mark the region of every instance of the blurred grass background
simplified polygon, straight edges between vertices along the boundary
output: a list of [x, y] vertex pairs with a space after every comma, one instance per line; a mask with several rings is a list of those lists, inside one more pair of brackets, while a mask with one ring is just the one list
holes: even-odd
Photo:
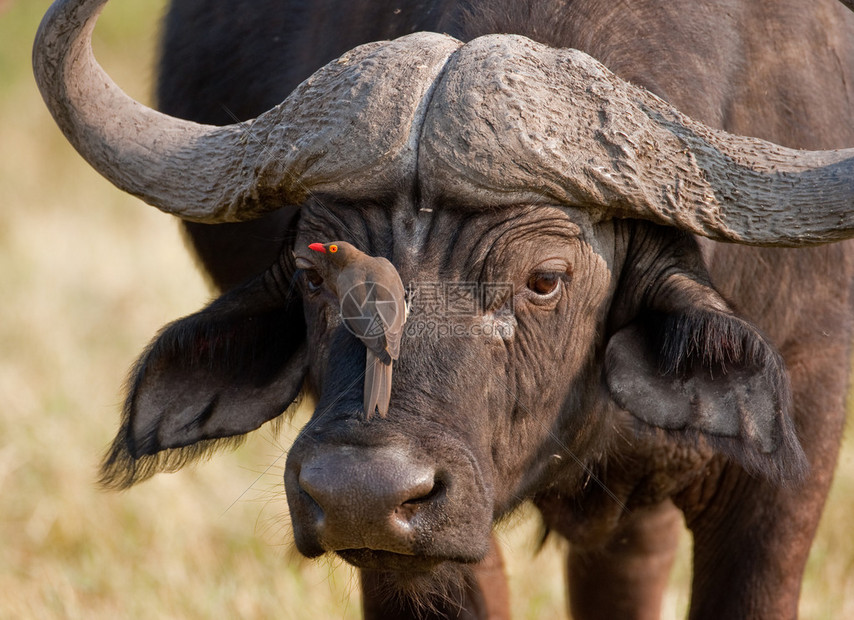
[[[102, 493], [94, 485], [98, 459], [116, 431], [125, 371], [155, 332], [166, 323], [203, 306], [210, 296], [184, 249], [175, 220], [119, 192], [97, 175], [68, 145], [45, 110], [31, 77], [29, 47], [48, 0], [0, 0], [0, 481], [0, 618], [260, 618], [329, 619], [359, 617], [358, 584], [353, 572], [342, 563], [304, 561], [293, 549], [282, 483], [284, 452], [303, 420], [298, 417], [275, 438], [267, 429], [258, 432], [240, 449], [174, 475], [162, 475], [124, 494]], [[831, 497], [811, 556], [801, 602], [802, 618], [854, 618], [854, 447], [849, 437], [844, 447]], [[116, 0], [107, 7], [95, 31], [95, 52], [106, 69], [132, 96], [149, 103], [157, 25], [165, 0]], [[537, 523], [524, 511], [500, 531], [511, 584], [515, 618], [538, 619], [564, 616], [562, 549], [554, 542], [536, 555]], [[691, 550], [685, 535], [666, 601], [664, 618], [684, 617], [687, 608]]]

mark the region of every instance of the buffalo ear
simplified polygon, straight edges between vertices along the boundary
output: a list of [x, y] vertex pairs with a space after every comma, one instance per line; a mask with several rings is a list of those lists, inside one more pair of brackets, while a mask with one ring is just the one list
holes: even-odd
[[745, 321], [715, 307], [723, 304], [719, 297], [711, 307], [704, 304], [669, 312], [645, 311], [611, 337], [606, 350], [606, 380], [613, 399], [644, 424], [665, 430], [674, 435], [692, 438], [702, 436], [718, 451], [724, 453], [748, 470], [774, 481], [802, 478], [806, 474], [807, 462], [799, 443], [789, 414], [790, 392], [788, 377], [781, 357], [757, 329]]
[[227, 293], [199, 312], [174, 322], [163, 329], [144, 352], [132, 370], [120, 430], [102, 464], [100, 481], [107, 487], [124, 488], [143, 480], [160, 471], [173, 471], [223, 445], [239, 443], [245, 434], [282, 414], [298, 396], [307, 370], [308, 361], [302, 305], [298, 296], [287, 292], [277, 293], [276, 283], [283, 281], [269, 272], [244, 285]]

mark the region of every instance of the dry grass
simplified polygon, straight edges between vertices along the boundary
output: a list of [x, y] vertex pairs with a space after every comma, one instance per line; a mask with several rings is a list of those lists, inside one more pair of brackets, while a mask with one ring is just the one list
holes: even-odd
[[[161, 476], [125, 494], [104, 494], [93, 486], [98, 458], [115, 430], [121, 385], [130, 362], [162, 324], [198, 308], [209, 296], [184, 251], [174, 221], [117, 192], [93, 172], [65, 143], [43, 108], [29, 73], [29, 45], [47, 0], [0, 0], [0, 235], [0, 618], [271, 618], [358, 618], [358, 593], [353, 573], [345, 566], [301, 561], [292, 549], [281, 480], [284, 450], [298, 421], [275, 439], [263, 430], [238, 451], [176, 475]], [[854, 483], [854, 451], [849, 440], [810, 564], [801, 607], [804, 618], [854, 618], [854, 550], [850, 522]], [[156, 16], [164, 3], [123, 0], [108, 7], [96, 32], [96, 49], [110, 73], [136, 97], [147, 98]], [[517, 618], [552, 618], [563, 614], [560, 550], [551, 547], [533, 558], [536, 524], [523, 513], [516, 528], [502, 530]], [[687, 543], [680, 556], [667, 602], [666, 618], [684, 615], [690, 571]]]

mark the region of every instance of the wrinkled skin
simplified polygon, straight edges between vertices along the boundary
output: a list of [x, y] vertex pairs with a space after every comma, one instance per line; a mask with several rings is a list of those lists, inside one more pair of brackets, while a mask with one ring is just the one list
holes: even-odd
[[[385, 227], [397, 218], [405, 222], [395, 237], [402, 256], [391, 255], [406, 282], [512, 282], [516, 294], [482, 313], [456, 318], [468, 333], [497, 324], [513, 334], [506, 339], [498, 335], [441, 338], [421, 333], [417, 311], [411, 319], [413, 336], [404, 339], [391, 396], [396, 416], [377, 424], [355, 424], [361, 417], [360, 348], [345, 345], [335, 302], [321, 292], [304, 295], [309, 338], [321, 345], [312, 351], [309, 379], [320, 394], [317, 423], [312, 425], [310, 438], [323, 444], [335, 441], [336, 435], [346, 434], [346, 442], [358, 444], [387, 443], [393, 436], [404, 445], [430, 442], [413, 452], [444, 455], [437, 477], [471, 478], [458, 490], [456, 480], [446, 482], [447, 503], [440, 507], [456, 531], [460, 522], [473, 521], [454, 546], [434, 552], [431, 545], [447, 542], [440, 537], [417, 550], [419, 554], [476, 559], [486, 549], [490, 519], [506, 512], [527, 495], [539, 472], [531, 471], [532, 462], [562, 449], [559, 437], [578, 436], [576, 450], [585, 450], [590, 433], [569, 416], [565, 428], [552, 426], [565, 402], [590, 399], [584, 392], [591, 386], [589, 357], [602, 355], [603, 344], [594, 332], [604, 319], [613, 290], [607, 271], [615, 259], [614, 231], [582, 230], [563, 210], [521, 207], [513, 216], [479, 217], [464, 224], [462, 214], [441, 210], [417, 213], [409, 204], [395, 206], [390, 212], [378, 206], [358, 214], [342, 209], [335, 216], [348, 227], [337, 231], [325, 212], [336, 208], [325, 204], [306, 209], [297, 243], [316, 235], [346, 234], [364, 220]], [[526, 287], [527, 279], [543, 265], [562, 273], [560, 282], [550, 295], [537, 295]], [[460, 226], [473, 243], [463, 248], [446, 244], [447, 234]], [[569, 381], [558, 385], [548, 381], [554, 360], [560, 360]], [[305, 439], [299, 439], [291, 452], [291, 462], [299, 461]], [[529, 260], [507, 262], [507, 254], [529, 256]], [[480, 545], [473, 558], [469, 549], [473, 535]], [[479, 505], [487, 508], [476, 521], [471, 514]], [[369, 239], [354, 237], [353, 242], [370, 248]], [[591, 343], [590, 349], [573, 346], [575, 340]], [[561, 338], [547, 338], [565, 324]], [[386, 252], [388, 247], [370, 247], [375, 253]], [[424, 375], [437, 377], [435, 381], [423, 382]]]
[[[753, 249], [698, 242], [678, 231], [630, 220], [596, 220], [582, 210], [538, 204], [479, 214], [420, 193], [418, 186], [392, 189], [373, 204], [350, 204], [345, 196], [316, 196], [298, 211], [285, 209], [253, 223], [221, 226], [188, 225], [189, 238], [216, 286], [228, 293], [203, 313], [176, 325], [142, 358], [128, 403], [143, 441], [131, 434], [133, 459], [249, 431], [279, 414], [301, 387], [317, 396], [316, 413], [289, 453], [285, 479], [298, 550], [311, 557], [332, 550], [362, 569], [366, 616], [502, 617], [506, 595], [499, 554], [490, 537], [491, 523], [526, 500], [535, 501], [549, 529], [569, 539], [570, 606], [575, 617], [657, 617], [682, 511], [696, 542], [691, 617], [794, 617], [801, 575], [833, 471], [844, 416], [852, 331], [854, 250], [849, 242], [812, 250]], [[520, 3], [463, 14], [446, 3], [427, 11], [417, 2], [398, 13], [374, 1], [359, 19], [360, 3], [316, 13], [283, 7], [265, 17], [236, 22], [205, 5], [203, 19], [192, 18], [196, 1], [178, 0], [167, 23], [159, 91], [161, 109], [202, 122], [231, 122], [226, 109], [247, 118], [276, 103], [314, 69], [354, 45], [419, 29], [444, 30], [464, 40], [488, 31], [520, 33], [553, 45], [583, 48], [625, 78], [640, 83], [707, 124], [805, 149], [854, 145], [854, 121], [849, 107], [851, 18], [830, 1], [796, 11], [770, 2], [721, 2], [714, 12], [686, 2], [579, 2]], [[404, 337], [395, 372], [389, 416], [366, 421], [361, 410], [364, 349], [342, 326], [329, 291], [309, 289], [305, 273], [294, 270], [292, 251], [319, 239], [342, 239], [393, 262], [404, 282], [512, 283], [513, 293], [454, 319], [466, 335], [439, 338], [417, 331]], [[236, 317], [250, 322], [220, 337], [271, 343], [258, 362], [244, 365], [226, 352], [247, 350], [210, 341], [209, 325], [234, 326]], [[691, 403], [710, 403], [708, 419], [687, 421], [670, 384], [697, 385]], [[221, 70], [239, 43], [254, 62], [241, 69]], [[181, 388], [187, 408], [170, 410], [163, 394]], [[241, 401], [259, 402], [250, 421], [240, 423]], [[187, 370], [189, 358], [211, 370], [204, 381]], [[210, 35], [178, 35], [190, 23]], [[535, 279], [545, 274], [558, 285], [550, 292]], [[800, 468], [800, 444], [810, 465], [808, 475]], [[268, 339], [270, 325], [283, 325]]]

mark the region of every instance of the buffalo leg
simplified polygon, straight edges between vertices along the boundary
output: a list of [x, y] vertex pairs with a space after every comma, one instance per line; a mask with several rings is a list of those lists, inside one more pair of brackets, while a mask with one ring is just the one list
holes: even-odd
[[[452, 585], [442, 584], [434, 587], [414, 588], [420, 601], [409, 597], [395, 585], [400, 576], [379, 571], [361, 570], [364, 617], [368, 620], [439, 619], [470, 620], [509, 620], [509, 595], [500, 552], [493, 537], [490, 552], [484, 560], [460, 572], [466, 576], [461, 582]], [[441, 594], [429, 594], [430, 591], [441, 591]]]
[[658, 505], [635, 509], [603, 547], [592, 549], [571, 547], [568, 558], [568, 575], [571, 616], [580, 620], [600, 618], [643, 619], [659, 619], [663, 595], [676, 551], [682, 520], [681, 514], [670, 501]]
[[[689, 518], [689, 525], [694, 535], [694, 572], [690, 615], [692, 619], [740, 617], [778, 619], [797, 617], [801, 580], [831, 478], [832, 467], [816, 472], [815, 465], [809, 482], [797, 487], [776, 488], [767, 483], [749, 477], [742, 472], [732, 472], [724, 484], [729, 489], [725, 504], [712, 504], [699, 515]], [[831, 447], [823, 457], [833, 460], [837, 451]]]
[[742, 473], [737, 482], [739, 492], [729, 494], [726, 512], [719, 506], [710, 507], [703, 515], [688, 521], [694, 535], [694, 566], [690, 618], [764, 618], [773, 619], [796, 618], [801, 579], [815, 531], [820, 517], [826, 486], [821, 482], [817, 488], [773, 489], [768, 484], [748, 478]]
[[690, 617], [695, 619], [710, 618], [797, 618], [802, 576], [834, 472], [846, 413], [844, 398], [848, 377], [848, 347], [841, 346], [841, 353], [835, 350], [825, 342], [800, 342], [801, 349], [786, 356], [793, 387], [793, 409], [799, 439], [810, 463], [809, 477], [801, 484], [774, 485], [748, 475], [736, 466], [730, 465], [723, 471], [711, 497], [704, 497], [699, 491], [682, 499], [687, 523], [694, 536], [694, 572]]

